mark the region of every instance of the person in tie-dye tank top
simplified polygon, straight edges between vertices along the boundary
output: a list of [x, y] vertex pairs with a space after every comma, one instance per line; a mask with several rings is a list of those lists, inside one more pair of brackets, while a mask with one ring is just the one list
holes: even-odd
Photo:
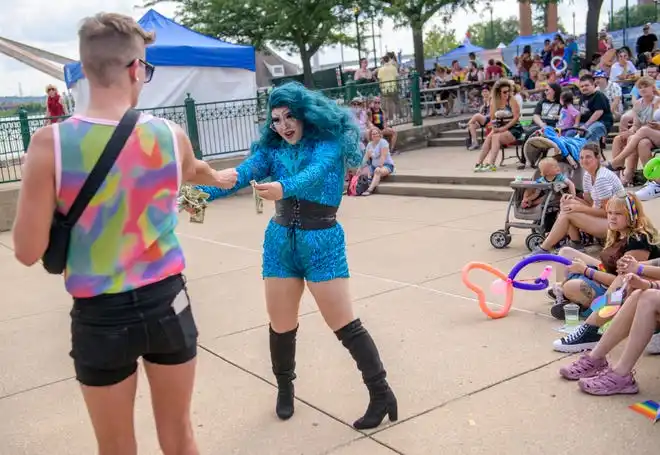
[[[184, 254], [175, 233], [177, 218], [176, 200], [181, 183], [185, 181], [231, 189], [236, 183], [236, 170], [215, 171], [204, 162], [195, 159], [189, 139], [180, 127], [165, 120], [142, 114], [110, 172], [73, 229], [64, 278], [67, 291], [73, 296], [71, 334], [74, 365], [97, 438], [99, 453], [133, 455], [137, 453], [133, 424], [137, 361], [141, 356], [149, 381], [160, 445], [165, 454], [198, 454], [190, 419], [190, 407], [195, 371], [197, 331], [182, 273], [185, 266]], [[124, 113], [136, 105], [143, 84], [150, 81], [155, 68], [145, 61], [145, 47], [154, 40], [153, 34], [145, 32], [131, 17], [115, 14], [99, 14], [84, 21], [79, 31], [81, 60], [90, 88], [90, 101], [86, 111], [65, 121], [38, 130], [33, 137], [27, 154], [13, 235], [16, 257], [23, 265], [33, 265], [42, 257], [48, 245], [51, 222], [55, 210], [67, 213]]]

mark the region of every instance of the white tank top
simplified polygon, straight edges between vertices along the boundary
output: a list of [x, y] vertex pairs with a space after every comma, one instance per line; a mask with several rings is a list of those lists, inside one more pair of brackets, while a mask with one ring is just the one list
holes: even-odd
[[655, 111], [653, 115], [653, 121], [658, 122], [660, 122], [660, 109], [659, 109]]

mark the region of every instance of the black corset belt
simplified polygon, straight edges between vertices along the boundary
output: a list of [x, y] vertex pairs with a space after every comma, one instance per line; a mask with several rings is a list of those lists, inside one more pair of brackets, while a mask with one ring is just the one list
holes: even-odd
[[275, 205], [276, 211], [273, 217], [273, 221], [278, 224], [287, 227], [305, 230], [315, 230], [326, 229], [332, 227], [337, 223], [336, 216], [338, 207], [334, 207], [305, 200], [299, 200], [295, 198], [289, 198], [276, 201]]

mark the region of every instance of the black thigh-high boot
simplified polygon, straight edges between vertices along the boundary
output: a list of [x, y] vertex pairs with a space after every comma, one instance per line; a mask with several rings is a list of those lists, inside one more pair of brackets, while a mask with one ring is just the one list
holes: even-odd
[[380, 359], [378, 350], [372, 338], [358, 318], [335, 332], [336, 336], [349, 351], [362, 374], [363, 380], [368, 389], [370, 399], [368, 407], [364, 416], [354, 422], [353, 426], [357, 429], [365, 429], [374, 428], [380, 425], [386, 414], [392, 423], [398, 419], [398, 410], [396, 397], [386, 381], [386, 372]]
[[296, 378], [295, 371], [295, 362], [296, 338], [297, 328], [288, 332], [282, 333], [277, 333], [269, 326], [270, 340], [270, 350], [272, 366], [272, 370], [275, 376], [277, 382], [278, 390], [276, 405], [276, 413], [279, 418], [283, 420], [289, 419], [294, 414], [294, 386], [292, 381]]

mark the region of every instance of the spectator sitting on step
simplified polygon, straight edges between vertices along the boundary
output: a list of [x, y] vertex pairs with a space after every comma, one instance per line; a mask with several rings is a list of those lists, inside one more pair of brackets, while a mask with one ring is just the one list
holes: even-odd
[[[639, 146], [639, 140], [648, 139], [653, 143], [653, 130], [648, 128], [644, 131], [638, 131], [654, 120], [654, 112], [660, 110], [660, 98], [655, 87], [655, 80], [648, 76], [644, 76], [637, 81], [635, 85], [641, 97], [635, 101], [632, 111], [633, 125], [630, 129], [625, 130], [615, 137], [612, 148], [612, 159], [610, 169], [623, 170], [622, 183], [625, 185], [632, 184], [634, 173], [637, 168], [637, 163], [640, 159], [644, 166], [651, 158], [651, 152], [650, 147]], [[629, 141], [633, 142], [629, 148], [627, 145]], [[660, 139], [658, 134], [655, 140]]]
[[560, 133], [565, 135], [567, 130], [578, 127], [580, 122], [581, 116], [580, 112], [574, 105], [574, 97], [571, 90], [564, 90], [560, 96], [560, 102], [562, 107], [560, 113], [559, 120], [556, 125], [556, 126]]
[[373, 128], [369, 130], [369, 141], [366, 147], [365, 158], [370, 170], [370, 174], [372, 178], [370, 186], [362, 195], [366, 196], [370, 195], [379, 184], [381, 180], [385, 178], [389, 175], [394, 172], [394, 162], [391, 156], [388, 142], [383, 137], [381, 131], [377, 128]]
[[386, 117], [384, 111], [382, 110], [380, 97], [377, 96], [372, 99], [369, 112], [371, 125], [381, 131], [382, 136], [390, 143], [390, 152], [394, 153], [397, 138], [397, 134], [395, 130], [387, 125]]
[[[619, 133], [622, 133], [626, 131], [632, 126], [634, 119], [635, 115], [632, 109], [630, 109], [622, 115], [620, 120], [619, 127]], [[646, 76], [651, 77], [655, 82], [656, 89], [660, 92], [660, 81], [658, 78], [660, 75], [658, 70], [658, 66], [652, 64], [646, 68]], [[631, 92], [631, 98], [633, 105], [640, 97], [640, 93], [636, 83]]]
[[623, 113], [623, 96], [621, 88], [619, 84], [607, 79], [607, 75], [602, 71], [595, 71], [593, 75], [598, 90], [605, 94], [610, 104], [610, 109], [615, 121], [619, 119]]
[[477, 137], [477, 130], [486, 126], [490, 120], [490, 89], [488, 86], [484, 85], [481, 90], [481, 96], [483, 101], [478, 113], [474, 114], [467, 125], [470, 137], [470, 144], [467, 150], [476, 150], [480, 148], [481, 144]]
[[[639, 387], [634, 377], [634, 368], [645, 349], [650, 350], [654, 332], [660, 329], [660, 294], [658, 281], [644, 279], [630, 272], [627, 277], [629, 281], [628, 286], [630, 293], [608, 329], [590, 353], [583, 355], [577, 360], [560, 369], [560, 375], [566, 379], [576, 381], [580, 389], [587, 394], [601, 396], [638, 393]], [[606, 359], [610, 352], [626, 338], [626, 345], [618, 361], [610, 365]]]
[[513, 82], [507, 79], [501, 79], [494, 84], [491, 94], [491, 98], [490, 115], [493, 128], [484, 142], [480, 156], [477, 163], [474, 168], [474, 172], [496, 171], [495, 161], [500, 152], [501, 146], [505, 146], [518, 140], [523, 135], [523, 129], [519, 122], [521, 106], [515, 98], [513, 94], [514, 86]]
[[353, 112], [358, 123], [360, 130], [361, 141], [365, 142], [369, 140], [367, 136], [368, 131], [372, 126], [370, 120], [370, 116], [366, 110], [365, 105], [364, 99], [360, 97], [356, 97], [351, 100], [350, 106]]
[[562, 240], [568, 235], [572, 246], [577, 249], [582, 249], [580, 231], [602, 239], [606, 237], [608, 230], [608, 224], [606, 208], [609, 200], [624, 189], [618, 177], [610, 170], [600, 164], [601, 149], [597, 143], [586, 143], [580, 153], [580, 164], [584, 171], [582, 184], [583, 190], [583, 198], [568, 196], [562, 197], [560, 215], [542, 244], [530, 254], [532, 255], [547, 254]]
[[580, 100], [581, 121], [583, 121], [582, 127], [586, 130], [585, 139], [589, 142], [599, 143], [600, 140], [608, 134], [612, 127], [614, 122], [609, 100], [605, 94], [598, 90], [595, 84], [595, 78], [591, 75], [587, 74], [580, 77], [579, 84], [581, 93]]
[[[569, 353], [581, 352], [591, 349], [595, 349], [601, 339], [606, 337], [599, 335], [599, 329], [612, 320], [612, 317], [603, 318], [596, 312], [592, 312], [584, 322], [570, 334], [554, 341], [553, 345], [554, 351]], [[651, 250], [649, 254], [649, 260], [639, 262], [632, 254], [626, 253], [617, 261], [616, 271], [618, 275], [607, 291], [611, 294], [621, 288], [624, 280], [628, 278], [628, 274], [633, 273], [641, 278], [660, 280], [660, 259], [656, 258], [660, 255], [657, 245], [651, 244]], [[651, 355], [660, 353], [660, 325], [646, 347], [646, 352]], [[624, 295], [623, 305], [636, 305], [633, 291], [635, 288], [629, 280], [627, 291]], [[562, 282], [566, 280], [568, 274], [564, 273], [563, 276], [557, 275], [559, 282], [553, 286], [552, 291], [548, 291], [548, 296], [555, 300], [557, 299], [556, 293]], [[558, 307], [553, 314], [558, 318], [564, 320], [563, 308]], [[573, 251], [563, 256], [572, 260], [579, 252]], [[635, 254], [645, 254], [642, 250]], [[614, 316], [615, 321], [620, 316]]]

